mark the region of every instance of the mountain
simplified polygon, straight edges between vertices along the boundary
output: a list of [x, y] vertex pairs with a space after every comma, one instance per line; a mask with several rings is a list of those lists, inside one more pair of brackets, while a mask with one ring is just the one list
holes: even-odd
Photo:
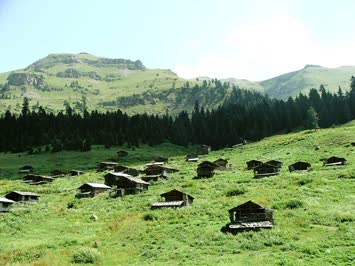
[[4, 113], [7, 109], [20, 113], [23, 97], [30, 98], [30, 104], [35, 111], [38, 106], [42, 106], [48, 111], [57, 111], [65, 109], [64, 103], [68, 104], [77, 111], [82, 111], [83, 109], [104, 111], [121, 109], [130, 114], [146, 112], [157, 114], [164, 114], [167, 110], [171, 113], [176, 113], [182, 110], [191, 110], [196, 100], [203, 106], [210, 108], [215, 108], [225, 100], [231, 90], [229, 83], [244, 89], [253, 90], [267, 94], [272, 97], [284, 99], [297, 95], [301, 92], [307, 93], [310, 88], [318, 88], [322, 83], [329, 91], [336, 92], [340, 85], [344, 91], [348, 90], [350, 77], [355, 75], [355, 67], [349, 66], [334, 68], [329, 68], [313, 65], [306, 65], [303, 69], [258, 82], [241, 79], [229, 78], [220, 81], [228, 86], [215, 86], [213, 78], [201, 77], [191, 80], [182, 79], [169, 69], [147, 69], [140, 60], [113, 59], [100, 57], [85, 53], [77, 54], [52, 54], [35, 62], [24, 69], [9, 72], [0, 74], [0, 113]]
[[147, 69], [140, 60], [133, 61], [122, 59], [112, 59], [100, 57], [85, 53], [79, 54], [52, 54], [35, 62], [24, 69], [0, 74], [0, 112], [10, 109], [14, 111], [20, 111], [23, 97], [28, 97], [31, 102], [31, 106], [39, 104], [43, 106], [50, 111], [56, 111], [65, 109], [63, 105], [65, 101], [77, 108], [85, 104], [89, 110], [98, 109], [99, 111], [112, 110], [116, 110], [118, 106], [113, 107], [100, 105], [101, 102], [106, 102], [121, 97], [125, 97], [150, 91], [154, 92], [181, 86], [187, 81], [178, 76], [170, 70], [164, 69]]
[[284, 99], [290, 96], [297, 96], [301, 92], [307, 94], [310, 88], [318, 88], [321, 84], [325, 86], [325, 88], [332, 92], [337, 92], [339, 85], [344, 91], [348, 90], [351, 76], [355, 76], [355, 66], [345, 66], [334, 68], [330, 68], [314, 65], [306, 65], [303, 69], [278, 76], [264, 81], [258, 82], [258, 84], [264, 88], [264, 92], [273, 97]]

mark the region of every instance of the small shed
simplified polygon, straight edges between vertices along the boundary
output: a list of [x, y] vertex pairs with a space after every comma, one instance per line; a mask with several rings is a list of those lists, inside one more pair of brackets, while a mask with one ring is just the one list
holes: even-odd
[[167, 157], [159, 156], [153, 160], [156, 162], [160, 162], [167, 163], [169, 160]]
[[273, 226], [273, 211], [258, 204], [251, 201], [249, 201], [244, 203], [229, 210], [230, 220], [230, 224], [227, 225], [227, 230], [232, 233], [240, 232], [244, 231], [264, 229], [271, 229]]
[[23, 178], [23, 182], [32, 185], [38, 185], [47, 184], [53, 182], [54, 178], [46, 176], [30, 174], [29, 174], [24, 177]]
[[164, 166], [165, 163], [163, 162], [156, 162], [152, 163], [148, 163], [147, 162], [146, 167], [155, 166]]
[[210, 165], [205, 164], [205, 165], [198, 166], [197, 171], [197, 178], [209, 178], [213, 176], [215, 172], [215, 167]]
[[263, 162], [258, 160], [251, 160], [247, 162], [246, 161], [247, 166], [247, 170], [251, 170], [263, 164]]
[[19, 173], [32, 173], [34, 171], [34, 167], [33, 167], [29, 165], [24, 165], [26, 166], [21, 167], [18, 172]]
[[193, 158], [189, 158], [185, 160], [188, 162], [197, 163], [199, 160], [199, 158], [197, 157]]
[[145, 191], [148, 190], [149, 183], [141, 179], [122, 173], [109, 173], [105, 175], [105, 184], [107, 185], [114, 186], [118, 189], [120, 190], [120, 195], [122, 196], [128, 194], [137, 194]]
[[123, 150], [119, 150], [118, 152], [117, 150], [117, 156], [120, 157], [127, 157], [128, 156], [128, 152]]
[[51, 177], [55, 178], [60, 177], [62, 177], [66, 175], [67, 173], [67, 172], [60, 169], [54, 169], [56, 170], [52, 170], [50, 173]]
[[281, 168], [278, 167], [274, 165], [266, 164], [268, 163], [263, 163], [263, 164], [259, 166], [254, 168], [254, 176], [255, 178], [259, 178], [263, 177], [270, 176], [278, 175], [281, 169]]
[[163, 202], [159, 202], [152, 204], [151, 208], [153, 209], [162, 208], [176, 208], [186, 206], [188, 206], [192, 204], [194, 199], [192, 196], [185, 193], [181, 191], [174, 189], [170, 191], [162, 194], [160, 196], [164, 198], [166, 200]]
[[23, 192], [17, 191], [13, 191], [4, 196], [8, 199], [12, 200], [16, 202], [38, 202], [40, 196], [38, 194], [30, 192]]
[[95, 196], [104, 192], [110, 189], [111, 189], [111, 187], [104, 184], [92, 183], [86, 183], [77, 188], [81, 191], [78, 193], [77, 193], [75, 197], [78, 198], [95, 197]]
[[209, 154], [210, 151], [211, 153], [211, 146], [205, 145], [204, 144], [200, 146], [199, 149], [198, 154], [201, 155]]
[[216, 171], [217, 170], [223, 171], [227, 169], [227, 167], [228, 161], [225, 159], [220, 158], [212, 162], [219, 166], [216, 167]]
[[275, 167], [282, 168], [282, 164], [284, 164], [280, 161], [275, 160], [271, 160], [264, 163], [270, 165], [271, 165]]
[[98, 171], [113, 170], [114, 168], [115, 167], [119, 164], [115, 162], [102, 162], [99, 164]]
[[344, 158], [333, 156], [329, 158], [324, 161], [323, 166], [336, 166], [345, 165], [347, 162], [348, 161]]
[[0, 212], [9, 212], [10, 210], [11, 205], [15, 203], [14, 201], [6, 198], [0, 198]]
[[307, 171], [311, 166], [311, 164], [307, 162], [299, 161], [293, 164], [288, 166], [290, 172], [297, 171]]
[[124, 173], [132, 176], [138, 176], [140, 174], [138, 170], [133, 168], [126, 167], [126, 166], [119, 165], [114, 167], [114, 172], [120, 173]]
[[85, 172], [78, 170], [71, 170], [70, 172], [69, 170], [69, 175], [72, 176], [78, 176], [84, 174], [85, 174]]

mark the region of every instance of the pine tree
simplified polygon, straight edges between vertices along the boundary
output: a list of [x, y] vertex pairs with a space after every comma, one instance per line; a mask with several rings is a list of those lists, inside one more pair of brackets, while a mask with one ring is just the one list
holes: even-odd
[[305, 127], [308, 129], [318, 129], [319, 127], [318, 123], [319, 121], [318, 115], [313, 107], [310, 107], [307, 111], [307, 117], [305, 123]]

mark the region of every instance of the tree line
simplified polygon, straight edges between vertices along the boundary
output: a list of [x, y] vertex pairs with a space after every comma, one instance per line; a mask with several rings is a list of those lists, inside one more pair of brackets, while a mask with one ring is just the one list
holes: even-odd
[[9, 151], [14, 152], [27, 151], [31, 153], [46, 151], [75, 150], [88, 151], [93, 144], [109, 146], [127, 144], [131, 146], [138, 146], [142, 144], [156, 145], [167, 141], [179, 145], [202, 144], [208, 144], [217, 149], [240, 143], [244, 140], [256, 141], [273, 134], [290, 132], [296, 129], [320, 127], [324, 128], [343, 123], [355, 119], [355, 77], [351, 77], [350, 90], [345, 93], [340, 87], [337, 93], [330, 93], [322, 86], [318, 89], [311, 89], [307, 95], [300, 93], [297, 97], [284, 100], [273, 99], [259, 93], [240, 89], [227, 83], [214, 82], [215, 89], [230, 89], [231, 93], [224, 103], [212, 111], [196, 102], [192, 112], [183, 111], [173, 118], [167, 113], [163, 116], [140, 114], [130, 116], [120, 110], [103, 113], [96, 111], [89, 112], [84, 109], [81, 113], [75, 112], [69, 104], [65, 104], [66, 110], [58, 113], [47, 112], [40, 106], [31, 111], [28, 98], [24, 98], [21, 115], [17, 115], [8, 111], [0, 117], [0, 151], [5, 152]]

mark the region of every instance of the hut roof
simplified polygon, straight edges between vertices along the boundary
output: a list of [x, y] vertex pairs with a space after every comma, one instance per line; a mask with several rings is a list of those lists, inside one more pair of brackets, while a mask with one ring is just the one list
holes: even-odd
[[207, 166], [210, 167], [215, 168], [219, 167], [219, 165], [213, 162], [207, 161], [203, 161], [202, 163], [198, 164], [198, 167], [203, 167]]
[[20, 167], [20, 171], [21, 170], [33, 169], [33, 167], [29, 165], [24, 165], [26, 166]]
[[41, 196], [37, 194], [32, 192], [25, 192], [15, 191], [11, 191], [13, 192], [8, 193], [5, 197], [10, 194], [14, 193], [22, 196], [30, 196], [39, 197]]
[[282, 164], [282, 162], [277, 160], [270, 160], [264, 163], [268, 164], [273, 165], [279, 164]]
[[248, 201], [244, 203], [233, 208], [228, 211], [231, 212], [244, 209], [268, 209], [252, 201]]
[[82, 185], [77, 189], [85, 188], [84, 187], [88, 186], [94, 188], [101, 188], [110, 189], [111, 187], [104, 184], [94, 183], [86, 183]]
[[152, 163], [147, 163], [146, 165], [147, 167], [152, 166], [162, 166], [166, 163], [162, 162], [156, 162]]
[[147, 165], [146, 169], [142, 171], [145, 172], [146, 170], [153, 169], [159, 169], [164, 170], [171, 173], [175, 172], [179, 172], [179, 170], [177, 169], [166, 167], [165, 167], [162, 165], [157, 164], [153, 164], [151, 165]]
[[119, 177], [125, 177], [123, 178], [133, 177], [130, 175], [125, 173], [119, 172], [112, 172], [114, 173], [109, 173], [106, 175], [113, 175]]
[[245, 229], [262, 228], [272, 228], [273, 226], [273, 224], [269, 221], [261, 221], [259, 222], [249, 222], [245, 223], [231, 224], [230, 223], [229, 228], [234, 229]]
[[199, 158], [197, 157], [193, 158], [188, 158], [187, 161], [190, 162], [195, 162], [199, 161]]
[[166, 157], [159, 156], [153, 160], [156, 162], [168, 162], [169, 159]]
[[179, 190], [175, 189], [172, 190], [168, 192], [162, 193], [160, 196], [162, 197], [169, 196], [169, 195], [177, 193], [182, 195], [186, 195], [191, 198], [193, 199], [195, 198], [190, 195]]
[[278, 168], [276, 166], [268, 163], [262, 163], [262, 164], [254, 168], [254, 170], [257, 170], [261, 168], [276, 168], [274, 167]]
[[312, 166], [311, 165], [310, 163], [302, 161], [297, 161], [299, 162], [294, 162], [296, 163], [289, 165], [291, 166], [306, 165], [308, 167]]
[[106, 175], [112, 175], [123, 178], [127, 179], [135, 183], [144, 184], [149, 185], [149, 183], [139, 178], [134, 177], [130, 175], [123, 173], [109, 173]]
[[15, 203], [15, 201], [8, 199], [4, 197], [1, 197], [0, 200], [0, 202], [5, 203], [7, 203], [11, 204]]
[[256, 160], [252, 159], [254, 160], [251, 160], [246, 162], [247, 164], [254, 163], [262, 163], [262, 161]]
[[118, 163], [114, 162], [100, 162], [100, 165], [118, 165]]
[[341, 157], [331, 156], [333, 157], [329, 157], [328, 159], [325, 160], [328, 161], [346, 161], [346, 159]]
[[184, 203], [184, 201], [170, 201], [166, 202], [159, 202], [152, 204], [152, 207], [179, 207], [183, 205]]

